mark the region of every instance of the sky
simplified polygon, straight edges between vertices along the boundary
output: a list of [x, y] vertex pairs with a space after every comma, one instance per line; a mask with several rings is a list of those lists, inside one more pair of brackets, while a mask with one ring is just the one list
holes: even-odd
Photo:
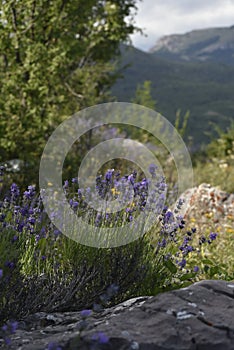
[[159, 38], [165, 35], [176, 34], [182, 34], [195, 29], [199, 29], [215, 27], [226, 27], [234, 25], [234, 0], [143, 0], [137, 4], [138, 12], [135, 18], [136, 24], [139, 27], [143, 29], [147, 37], [137, 34], [132, 35], [131, 38], [134, 46], [144, 51], [148, 51], [156, 42]]

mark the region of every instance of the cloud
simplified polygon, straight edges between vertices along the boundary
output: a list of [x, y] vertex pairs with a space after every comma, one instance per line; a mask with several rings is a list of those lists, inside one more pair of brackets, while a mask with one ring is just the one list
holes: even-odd
[[152, 47], [161, 36], [172, 34], [181, 34], [196, 29], [215, 27], [222, 27], [234, 25], [234, 0], [179, 0], [144, 0], [138, 4], [138, 14], [136, 17], [136, 24], [143, 29], [148, 36], [146, 38], [138, 34], [132, 36], [133, 45], [141, 49], [146, 51]]

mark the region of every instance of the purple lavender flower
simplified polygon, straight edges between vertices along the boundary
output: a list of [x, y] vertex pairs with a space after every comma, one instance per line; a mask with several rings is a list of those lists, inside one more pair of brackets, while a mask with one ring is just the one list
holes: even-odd
[[27, 221], [29, 221], [27, 222], [31, 224], [34, 225], [36, 221], [35, 218], [31, 217], [29, 217]]
[[30, 216], [31, 215], [35, 213], [34, 212], [33, 208], [29, 208], [28, 212]]
[[100, 213], [98, 213], [96, 217], [95, 224], [95, 226], [99, 226], [101, 223], [101, 221], [102, 217]]
[[150, 164], [149, 169], [149, 171], [153, 178], [154, 176], [155, 178], [157, 166], [154, 164]]
[[192, 252], [194, 249], [192, 246], [187, 246], [187, 252]]
[[113, 297], [114, 296], [118, 293], [119, 289], [119, 286], [115, 284], [111, 284], [108, 288], [107, 290], [107, 294], [109, 298]]
[[132, 184], [130, 185], [134, 185], [134, 183], [135, 179], [133, 174], [132, 174], [128, 176], [128, 181]]
[[166, 239], [164, 237], [161, 242], [160, 240], [158, 243], [158, 245], [162, 248], [166, 247], [167, 243]]
[[80, 314], [82, 318], [85, 318], [90, 316], [92, 312], [93, 311], [89, 309], [85, 309], [81, 311]]
[[184, 268], [186, 264], [186, 259], [182, 259], [178, 264], [181, 268]]
[[0, 168], [0, 176], [3, 176], [4, 174], [5, 167], [1, 165]]
[[23, 232], [23, 231], [25, 224], [23, 221], [21, 222], [19, 222], [17, 226], [17, 228], [16, 228], [19, 233]]
[[129, 215], [128, 220], [130, 222], [134, 221], [133, 220], [133, 216], [131, 215]]
[[190, 237], [185, 237], [183, 243], [185, 245], [187, 245], [191, 239]]
[[212, 241], [216, 239], [217, 235], [217, 233], [215, 233], [211, 232], [209, 236], [209, 237]]
[[180, 198], [178, 202], [179, 209], [180, 208], [181, 208], [184, 203], [184, 199], [182, 199]]
[[4, 270], [0, 269], [0, 278], [4, 277], [3, 276], [3, 271]]
[[173, 221], [174, 217], [173, 213], [171, 211], [167, 211], [164, 217], [164, 222], [167, 223], [171, 223]]
[[0, 222], [4, 222], [4, 221], [6, 217], [6, 215], [4, 214], [0, 214]]
[[10, 345], [11, 343], [11, 339], [7, 337], [5, 338], [4, 339], [6, 345]]
[[77, 195], [81, 197], [82, 195], [82, 189], [78, 189], [77, 193], [79, 194]]
[[76, 208], [80, 205], [79, 204], [78, 202], [73, 200], [72, 198], [69, 202], [71, 207], [74, 209], [78, 209]]
[[62, 232], [57, 229], [55, 229], [54, 232], [54, 234], [56, 237], [61, 234], [61, 233]]
[[81, 332], [87, 328], [88, 327], [88, 323], [84, 317], [80, 322], [79, 321], [76, 327], [78, 331], [79, 330]]
[[194, 272], [198, 273], [197, 272], [199, 271], [199, 267], [198, 266], [194, 266], [194, 270], [193, 268]]
[[13, 239], [12, 237], [12, 242], [14, 242], [18, 240], [18, 236], [16, 235], [14, 235]]
[[28, 190], [24, 192], [24, 197], [30, 200], [33, 198], [36, 192], [35, 191], [35, 187], [34, 185], [30, 185], [29, 187], [28, 185]]
[[105, 344], [109, 342], [109, 338], [106, 334], [102, 332], [99, 332], [97, 333], [92, 336], [92, 340], [94, 341], [98, 341], [98, 343], [103, 344]]
[[17, 331], [18, 325], [18, 323], [19, 322], [15, 321], [11, 323], [11, 333], [15, 333], [16, 329]]
[[5, 266], [6, 266], [11, 269], [13, 269], [15, 265], [14, 262], [12, 262], [6, 261]]
[[21, 207], [20, 211], [22, 216], [26, 216], [28, 213], [29, 209], [27, 205], [23, 207]]
[[105, 176], [106, 181], [110, 182], [111, 181], [114, 169], [109, 170], [111, 169], [109, 169], [106, 173]]
[[43, 226], [41, 229], [40, 234], [43, 238], [44, 237], [46, 233], [46, 228]]
[[63, 188], [66, 189], [67, 189], [69, 185], [69, 181], [67, 180], [65, 180], [64, 183]]
[[182, 229], [185, 227], [185, 221], [183, 220], [182, 219], [180, 225], [179, 223], [179, 228]]
[[62, 349], [58, 344], [54, 342], [50, 342], [47, 346], [46, 350], [62, 350]]
[[19, 197], [20, 193], [19, 187], [17, 186], [18, 185], [14, 183], [12, 184], [10, 189], [12, 197], [15, 198]]
[[8, 326], [6, 324], [2, 326], [3, 333], [4, 332], [6, 332], [8, 328]]
[[203, 234], [199, 240], [199, 245], [201, 245], [206, 242], [206, 239], [204, 235]]

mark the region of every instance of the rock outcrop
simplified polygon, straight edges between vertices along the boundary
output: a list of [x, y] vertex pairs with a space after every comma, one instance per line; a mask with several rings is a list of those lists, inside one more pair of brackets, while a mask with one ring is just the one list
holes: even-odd
[[55, 313], [51, 314], [41, 313], [34, 314], [19, 322], [17, 331], [11, 336], [11, 348], [21, 350], [39, 350], [48, 349], [53, 350], [70, 349], [102, 349], [125, 350], [129, 349], [150, 350], [229, 350], [234, 349], [234, 283], [223, 281], [202, 281], [185, 288], [163, 293], [153, 297], [148, 296], [132, 299], [98, 313], [94, 312], [85, 318], [78, 312]]
[[220, 227], [223, 229], [233, 229], [234, 233], [234, 194], [229, 194], [221, 190], [217, 187], [212, 187], [211, 185], [202, 183], [200, 186], [187, 190], [182, 196], [185, 200], [189, 199], [186, 206], [187, 210], [185, 216], [186, 222], [191, 220], [200, 224], [211, 226], [211, 224], [216, 228]]

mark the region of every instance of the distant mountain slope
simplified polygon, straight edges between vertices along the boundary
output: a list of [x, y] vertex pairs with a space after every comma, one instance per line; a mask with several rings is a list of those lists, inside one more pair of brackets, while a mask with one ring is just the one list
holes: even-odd
[[234, 65], [234, 26], [227, 28], [213, 28], [200, 30], [196, 30], [180, 35], [171, 35], [162, 37], [150, 51], [152, 54], [170, 59], [185, 61], [212, 61], [225, 63]]
[[209, 137], [205, 134], [214, 130], [210, 123], [215, 123], [223, 129], [227, 128], [231, 120], [234, 120], [234, 66], [209, 61], [176, 61], [173, 59], [166, 59], [158, 55], [144, 52], [133, 47], [122, 47], [122, 64], [131, 64], [124, 72], [124, 77], [118, 80], [112, 90], [113, 95], [117, 96], [119, 101], [130, 101], [134, 96], [137, 85], [142, 83], [146, 80], [152, 81], [152, 96], [157, 102], [157, 110], [160, 112], [173, 123], [177, 109], [181, 108], [183, 114], [189, 109], [191, 114], [189, 120], [188, 131], [187, 136], [192, 135], [195, 146], [209, 142]]

